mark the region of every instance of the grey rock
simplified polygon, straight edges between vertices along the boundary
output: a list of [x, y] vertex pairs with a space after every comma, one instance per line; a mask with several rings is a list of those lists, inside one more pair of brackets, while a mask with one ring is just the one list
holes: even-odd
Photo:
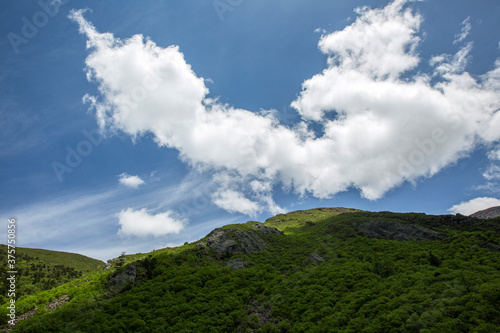
[[128, 265], [127, 265], [125, 269], [121, 271], [115, 273], [110, 276], [110, 280], [107, 287], [118, 289], [120, 289], [130, 284], [134, 285], [137, 276], [137, 272], [136, 263], [134, 262]]
[[267, 226], [261, 223], [254, 223], [256, 224], [252, 225], [252, 228], [258, 232], [265, 235], [283, 235], [283, 232], [282, 232], [276, 228]]
[[230, 267], [234, 270], [238, 270], [248, 266], [248, 263], [242, 259], [237, 258], [233, 259], [230, 259], [225, 266]]
[[237, 253], [241, 253], [241, 249], [237, 243], [228, 233], [221, 229], [215, 229], [207, 235], [206, 242], [207, 247], [219, 254]]
[[70, 300], [70, 298], [68, 295], [64, 295], [59, 298], [45, 306], [49, 313], [50, 312], [54, 311], [56, 308], [61, 306], [66, 302]]
[[427, 228], [410, 224], [387, 221], [369, 221], [361, 223], [358, 227], [358, 230], [363, 236], [371, 238], [378, 238], [401, 241], [418, 241], [441, 240], [447, 237], [447, 235]]
[[309, 254], [309, 260], [315, 264], [317, 264], [321, 263], [325, 261], [325, 259], [320, 256], [316, 253], [313, 252]]
[[[270, 247], [259, 235], [276, 235], [283, 234], [275, 228], [265, 226], [256, 224], [251, 227], [255, 230], [243, 231], [232, 229], [216, 229], [207, 235], [206, 240], [206, 247], [217, 253], [220, 258], [226, 255], [241, 253], [245, 254], [258, 252]], [[201, 248], [201, 244], [197, 247]]]
[[266, 248], [269, 248], [269, 245], [260, 238], [257, 234], [252, 231], [244, 232], [237, 230], [236, 229], [233, 233], [237, 240], [239, 244], [240, 250], [243, 253], [251, 253], [258, 252]]

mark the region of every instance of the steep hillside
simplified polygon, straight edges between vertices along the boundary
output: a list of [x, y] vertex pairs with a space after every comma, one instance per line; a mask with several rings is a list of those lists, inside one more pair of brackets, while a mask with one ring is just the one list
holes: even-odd
[[[50, 289], [63, 284], [86, 273], [94, 271], [100, 267], [105, 267], [102, 261], [87, 257], [79, 254], [55, 251], [17, 247], [15, 255], [17, 277], [18, 281], [16, 291], [18, 297], [25, 295], [31, 294], [37, 291]], [[6, 281], [8, 268], [6, 268], [7, 260], [0, 261], [0, 278], [2, 282], [0, 285], [0, 300], [3, 302], [7, 294], [8, 285], [3, 281]], [[0, 245], [0, 255], [3, 259], [7, 257], [7, 245]]]
[[[483, 220], [461, 216], [430, 216], [423, 214], [402, 214], [386, 212], [369, 212], [339, 208], [322, 208], [279, 215], [263, 223], [253, 222], [230, 225], [216, 229], [199, 241], [176, 248], [157, 251], [120, 267], [115, 265], [106, 271], [17, 301], [21, 313], [38, 308], [32, 318], [18, 322], [13, 332], [463, 332], [500, 332], [500, 219]], [[69, 300], [53, 311], [45, 307], [62, 297]]]

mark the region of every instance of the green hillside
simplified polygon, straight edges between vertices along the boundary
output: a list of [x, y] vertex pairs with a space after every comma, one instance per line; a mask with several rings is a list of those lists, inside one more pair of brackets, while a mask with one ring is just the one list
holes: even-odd
[[[17, 297], [34, 293], [38, 291], [50, 289], [63, 284], [86, 273], [94, 271], [100, 267], [104, 267], [104, 262], [78, 254], [55, 251], [17, 247], [15, 255], [17, 276], [18, 280], [16, 291]], [[5, 282], [8, 269], [6, 268], [7, 260], [0, 261], [0, 277], [1, 281], [0, 288], [0, 299], [3, 303], [6, 298], [8, 286]], [[0, 244], [0, 255], [3, 259], [7, 257], [7, 246]]]
[[[121, 267], [117, 264], [107, 271], [96, 271], [93, 275], [76, 279], [59, 287], [20, 298], [17, 303], [20, 314], [38, 308], [32, 318], [18, 322], [13, 332], [500, 332], [500, 218], [483, 220], [458, 215], [437, 216], [383, 212], [370, 212], [339, 208], [322, 208], [278, 215], [262, 223], [252, 221], [216, 229], [199, 241], [179, 247], [138, 256], [141, 260], [133, 261], [131, 255]], [[54, 310], [49, 305], [63, 297], [69, 300]]]

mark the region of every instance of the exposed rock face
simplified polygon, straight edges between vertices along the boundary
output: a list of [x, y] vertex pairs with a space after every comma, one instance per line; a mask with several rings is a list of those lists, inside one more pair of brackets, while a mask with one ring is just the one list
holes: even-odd
[[228, 233], [221, 229], [216, 229], [211, 232], [207, 235], [206, 243], [207, 247], [220, 254], [227, 253], [241, 253], [241, 249], [236, 242]]
[[266, 235], [283, 235], [283, 233], [279, 230], [273, 227], [270, 227], [260, 223], [257, 223], [252, 226], [254, 230], [255, 230], [260, 233]]
[[257, 234], [267, 235], [265, 236], [283, 234], [275, 228], [274, 228], [259, 224], [255, 224], [251, 227], [257, 232], [251, 231], [243, 231], [232, 229], [222, 230], [224, 229], [216, 229], [207, 235], [206, 242], [206, 246], [221, 256], [239, 253], [251, 253], [258, 252], [270, 246]]
[[[52, 302], [45, 306], [49, 313], [50, 312], [54, 311], [56, 308], [60, 306], [71, 299], [68, 297], [70, 296], [64, 295], [58, 299]], [[38, 308], [36, 306], [35, 308], [21, 315], [17, 316], [15, 320], [14, 319], [14, 324], [17, 324], [17, 322], [28, 319], [34, 316]], [[11, 329], [6, 330], [10, 332]]]
[[52, 302], [47, 305], [46, 304], [46, 309], [50, 312], [54, 311], [56, 308], [60, 306], [71, 299], [68, 297], [70, 296], [64, 295]]
[[263, 240], [253, 231], [243, 232], [236, 229], [233, 233], [236, 238], [237, 242], [238, 242], [242, 253], [251, 253], [258, 252], [270, 246]]
[[200, 241], [196, 244], [197, 248], [199, 248], [201, 250], [206, 251], [206, 247], [204, 243], [201, 241]]
[[234, 271], [235, 270], [241, 269], [248, 266], [248, 263], [245, 261], [241, 259], [237, 258], [233, 259], [230, 259], [227, 263], [227, 267], [231, 267]]
[[[17, 322], [28, 319], [34, 316], [38, 308], [36, 306], [35, 308], [19, 316], [18, 315], [14, 321], [14, 325], [18, 323]], [[10, 328], [6, 331], [10, 331], [11, 330]]]
[[410, 224], [387, 221], [369, 221], [361, 223], [358, 227], [358, 231], [364, 236], [371, 238], [379, 238], [402, 241], [407, 241], [414, 240], [418, 241], [437, 240], [441, 240], [447, 237], [446, 234], [440, 233], [430, 229]]
[[110, 276], [110, 280], [108, 284], [109, 287], [115, 289], [121, 289], [126, 286], [130, 284], [130, 285], [134, 285], [137, 275], [137, 271], [136, 264], [137, 263], [133, 262], [126, 267], [123, 271], [115, 273]]
[[317, 264], [321, 263], [325, 261], [325, 259], [321, 257], [321, 256], [316, 253], [312, 252], [313, 253], [310, 253], [308, 258], [312, 263]]
[[492, 218], [500, 217], [500, 206], [496, 206], [483, 210], [479, 211], [468, 216], [481, 219], [485, 219]]

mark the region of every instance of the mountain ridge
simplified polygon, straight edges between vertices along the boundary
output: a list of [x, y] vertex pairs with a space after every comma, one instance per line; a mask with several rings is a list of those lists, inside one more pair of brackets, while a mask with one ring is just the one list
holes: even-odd
[[217, 228], [200, 240], [177, 247], [129, 257], [125, 262], [115, 261], [107, 271], [96, 272], [49, 291], [42, 297], [40, 293], [18, 300], [21, 313], [43, 308], [66, 295], [69, 300], [50, 313], [35, 311], [33, 317], [19, 322], [13, 331], [50, 332], [79, 331], [84, 332], [198, 332], [202, 331], [263, 332], [329, 332], [334, 326], [336, 331], [397, 331], [416, 332], [424, 330], [450, 332], [460, 330], [493, 332], [500, 330], [500, 313], [495, 305], [500, 299], [500, 219], [480, 219], [458, 215], [428, 215], [421, 213], [372, 212], [341, 208], [320, 208], [277, 215], [262, 222], [251, 221]]

